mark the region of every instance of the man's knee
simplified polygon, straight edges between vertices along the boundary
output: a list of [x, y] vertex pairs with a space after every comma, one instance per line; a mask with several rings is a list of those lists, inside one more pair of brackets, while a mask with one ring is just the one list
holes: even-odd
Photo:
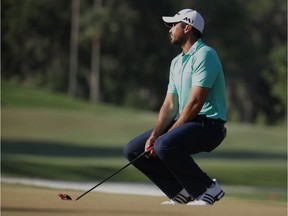
[[137, 137], [136, 137], [133, 139], [124, 147], [123, 152], [124, 156], [130, 161], [134, 159], [142, 153], [144, 153], [143, 152], [145, 148], [145, 144], [150, 135], [152, 130], [148, 130], [150, 131], [145, 132]]
[[144, 151], [144, 146], [142, 151], [142, 145], [138, 140], [134, 139], [132, 140], [124, 147], [123, 152], [124, 156], [130, 161], [134, 160], [137, 157]]
[[132, 150], [130, 146], [130, 142], [124, 147], [123, 152], [124, 156], [130, 161], [134, 159], [135, 158], [133, 152], [132, 154]]
[[164, 138], [159, 138], [161, 139], [157, 140], [154, 146], [154, 151], [156, 155], [157, 156], [162, 159], [163, 159], [172, 152], [175, 147], [168, 139]]

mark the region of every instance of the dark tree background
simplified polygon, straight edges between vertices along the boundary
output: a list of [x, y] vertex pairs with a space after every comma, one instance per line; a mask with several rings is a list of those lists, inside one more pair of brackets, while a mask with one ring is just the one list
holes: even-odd
[[[99, 92], [99, 96], [96, 101], [153, 110], [158, 110], [165, 95], [168, 78], [170, 60], [181, 51], [178, 47], [173, 47], [168, 40], [168, 29], [163, 25], [161, 15], [172, 15], [184, 8], [192, 8], [197, 10], [203, 15], [205, 22], [204, 42], [216, 49], [222, 61], [225, 72], [227, 87], [227, 96], [230, 120], [245, 122], [273, 124], [286, 122], [287, 77], [287, 9], [285, 0], [254, 0], [248, 1], [230, 0], [228, 5], [226, 0], [220, 0], [216, 2], [212, 0], [201, 1], [181, 0], [177, 1], [167, 0], [138, 0], [103, 0], [95, 6], [96, 0], [80, 0], [79, 17], [78, 63], [76, 77], [77, 87], [75, 96], [91, 100], [91, 90], [95, 91], [95, 86], [91, 86], [91, 70], [93, 50], [92, 45], [95, 40], [100, 43], [100, 53], [96, 53], [100, 59]], [[13, 80], [23, 85], [28, 85], [60, 92], [68, 92], [72, 5], [72, 0], [2, 0], [2, 20], [1, 24], [2, 38], [2, 80]]]

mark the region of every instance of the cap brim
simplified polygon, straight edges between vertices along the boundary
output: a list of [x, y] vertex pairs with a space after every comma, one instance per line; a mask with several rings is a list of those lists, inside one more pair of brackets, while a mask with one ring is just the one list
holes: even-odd
[[181, 21], [177, 19], [174, 18], [176, 17], [173, 17], [163, 16], [162, 19], [166, 25], [166, 26], [171, 27], [173, 27], [171, 26], [175, 23], [177, 23]]

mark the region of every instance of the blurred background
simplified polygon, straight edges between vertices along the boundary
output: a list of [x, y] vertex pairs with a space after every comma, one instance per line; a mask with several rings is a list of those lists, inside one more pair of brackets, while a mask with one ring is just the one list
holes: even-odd
[[[229, 124], [227, 128], [230, 132], [222, 147], [210, 156], [202, 155], [198, 160], [209, 172], [218, 176], [225, 184], [238, 185], [250, 185], [268, 187], [286, 188], [287, 180], [287, 138], [286, 134], [287, 84], [287, 4], [285, 0], [253, 0], [249, 1], [233, 0], [206, 1], [173, 0], [120, 0], [1, 0], [2, 17], [1, 22], [2, 39], [1, 74], [1, 117], [2, 176], [8, 176], [74, 180], [90, 180], [102, 178], [119, 167], [119, 163], [127, 163], [122, 154], [122, 148], [130, 139], [154, 125], [167, 88], [170, 62], [181, 50], [171, 45], [168, 38], [168, 29], [163, 23], [161, 17], [165, 15], [172, 15], [184, 8], [192, 8], [201, 13], [205, 21], [203, 41], [217, 51], [223, 65], [226, 80]], [[148, 181], [132, 168], [128, 170], [125, 175], [120, 175], [114, 180]]]
[[173, 15], [183, 8], [193, 8], [198, 10], [205, 19], [204, 41], [216, 49], [222, 61], [225, 73], [227, 85], [227, 97], [229, 104], [229, 120], [243, 122], [272, 124], [285, 122], [286, 104], [286, 51], [287, 37], [286, 0], [254, 0], [249, 2], [237, 0], [215, 2], [211, 0], [203, 1], [182, 0], [178, 1], [140, 1], [126, 0], [122, 1], [108, 0], [65, 0], [61, 1], [47, 0], [2, 0], [2, 80], [12, 80], [18, 83], [42, 88], [57, 92], [69, 93], [71, 96], [95, 102], [102, 102], [151, 110], [158, 110], [166, 91], [170, 62], [173, 57], [180, 52], [179, 47], [173, 47], [168, 41], [168, 29], [163, 24], [161, 17], [165, 15]]

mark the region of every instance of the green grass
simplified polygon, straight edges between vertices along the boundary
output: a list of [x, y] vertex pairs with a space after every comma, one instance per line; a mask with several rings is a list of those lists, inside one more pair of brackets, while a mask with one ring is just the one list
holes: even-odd
[[[2, 132], [1, 155], [3, 176], [23, 176], [53, 179], [82, 180], [88, 180], [103, 179], [127, 163], [122, 154], [122, 148], [130, 139], [153, 126], [157, 117], [157, 113], [130, 109], [104, 104], [90, 104], [81, 100], [76, 100], [63, 95], [40, 90], [25, 88], [6, 82], [2, 82]], [[286, 188], [287, 180], [287, 140], [285, 127], [271, 127], [265, 126], [228, 123], [228, 136], [219, 148], [211, 153], [203, 153], [194, 158], [209, 175], [217, 177], [222, 183], [230, 185], [241, 185]], [[130, 167], [116, 176], [111, 180], [120, 181], [149, 181], [134, 168]]]

